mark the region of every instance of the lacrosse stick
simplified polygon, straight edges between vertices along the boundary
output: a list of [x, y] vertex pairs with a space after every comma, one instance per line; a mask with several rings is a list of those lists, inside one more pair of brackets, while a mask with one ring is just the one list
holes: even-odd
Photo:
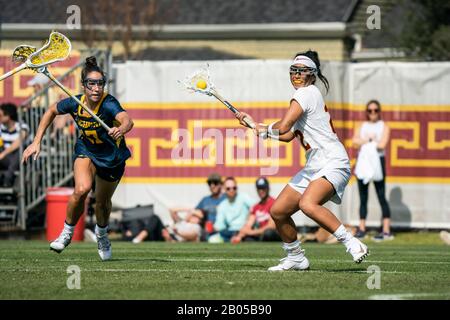
[[42, 67], [37, 71], [45, 75], [52, 81], [70, 97], [74, 100], [88, 113], [106, 130], [109, 131], [111, 128], [99, 117], [88, 107], [84, 104], [62, 84], [48, 71], [46, 67]]
[[64, 60], [69, 56], [71, 49], [71, 44], [67, 37], [60, 33], [56, 32], [52, 32], [50, 35], [48, 40], [42, 48], [38, 50], [34, 47], [26, 45], [17, 46], [13, 53], [13, 61], [18, 62], [22, 62], [22, 64], [0, 77], [0, 81], [5, 79], [24, 69], [28, 68], [37, 71], [37, 69], [41, 68], [53, 63]]
[[[61, 60], [56, 60], [53, 58], [53, 60], [44, 64], [38, 65], [36, 71], [44, 74], [51, 80], [69, 96], [77, 102], [87, 112], [108, 131], [110, 130], [110, 127], [106, 124], [66, 88], [47, 70], [46, 65]], [[71, 49], [71, 45], [69, 39], [63, 35], [59, 33], [53, 32], [50, 36], [49, 42], [47, 44], [53, 41], [53, 45], [49, 46], [53, 48], [49, 48], [45, 49], [47, 51], [45, 59], [51, 56], [50, 50], [60, 50], [60, 53], [56, 54], [52, 54], [54, 58], [56, 55], [62, 57], [64, 51], [67, 58]], [[25, 45], [20, 45], [14, 49], [12, 60], [17, 63], [23, 63], [19, 68], [23, 66], [23, 64], [27, 64], [29, 60], [33, 62], [33, 58], [32, 55], [36, 53], [36, 48], [31, 46]], [[44, 51], [45, 46], [39, 51]], [[39, 58], [42, 60], [42, 57]], [[57, 44], [59, 41], [59, 45]], [[65, 58], [61, 59], [64, 60]]]
[[[237, 109], [221, 96], [217, 91], [213, 83], [211, 82], [209, 73], [208, 64], [207, 67], [196, 72], [192, 75], [188, 77], [183, 81], [177, 81], [183, 85], [190, 91], [199, 93], [214, 97], [227, 107], [231, 111], [235, 114], [240, 111]], [[251, 128], [255, 128], [256, 127], [255, 123], [246, 117], [242, 120]]]

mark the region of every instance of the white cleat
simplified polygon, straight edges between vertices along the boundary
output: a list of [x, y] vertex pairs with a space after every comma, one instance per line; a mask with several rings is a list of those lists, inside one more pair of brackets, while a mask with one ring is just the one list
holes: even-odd
[[101, 237], [97, 236], [96, 235], [98, 247], [98, 252], [100, 257], [102, 261], [110, 260], [112, 256], [111, 242], [108, 238], [107, 234], [106, 234]]
[[71, 242], [72, 235], [64, 230], [63, 230], [60, 235], [57, 239], [50, 243], [50, 250], [52, 250], [58, 253], [61, 253]]
[[303, 255], [301, 255], [300, 258], [295, 258], [286, 257], [280, 260], [280, 263], [276, 266], [275, 266], [268, 268], [268, 271], [288, 271], [292, 270], [297, 271], [304, 271], [309, 269], [309, 260]]
[[369, 254], [369, 251], [367, 246], [358, 239], [356, 238], [352, 238], [349, 243], [347, 248], [347, 252], [348, 252], [352, 255], [353, 259], [354, 262], [358, 264], [362, 262]]

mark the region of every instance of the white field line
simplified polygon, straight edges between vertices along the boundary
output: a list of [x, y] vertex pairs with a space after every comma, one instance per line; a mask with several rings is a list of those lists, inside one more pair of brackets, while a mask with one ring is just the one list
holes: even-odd
[[414, 298], [427, 297], [439, 297], [443, 296], [446, 297], [450, 297], [450, 292], [448, 293], [411, 293], [397, 294], [393, 294], [375, 295], [369, 296], [368, 300], [401, 300]]
[[[182, 258], [160, 257], [139, 258], [137, 257], [131, 257], [127, 258], [120, 258], [120, 260], [113, 260], [110, 262], [122, 262], [147, 261], [150, 263], [177, 262], [276, 262], [277, 258], [205, 258]], [[417, 261], [395, 260], [371, 260], [370, 257], [363, 263], [366, 264], [370, 263], [389, 264], [426, 264], [424, 265], [433, 264], [442, 265], [450, 264], [450, 261]], [[335, 263], [351, 263], [351, 260], [341, 260], [313, 258], [314, 257], [308, 256], [312, 262]], [[54, 262], [99, 262], [99, 259], [60, 259]], [[17, 261], [17, 259], [8, 259], [2, 258], [0, 261]], [[32, 262], [37, 262], [35, 258]], [[26, 261], [22, 259], [21, 261]]]
[[[148, 258], [133, 258], [135, 257], [127, 259], [126, 258], [119, 260], [122, 261], [149, 261], [153, 263], [160, 262], [227, 262], [265, 262], [263, 261], [272, 262], [276, 262], [276, 259], [270, 258], [203, 258], [166, 258], [162, 257]], [[364, 262], [367, 263], [375, 263], [400, 264], [450, 264], [450, 261], [411, 261], [371, 260], [369, 255], [369, 259]], [[319, 259], [315, 259], [309, 256], [309, 259], [313, 262], [338, 263], [351, 263], [351, 261], [347, 260]], [[61, 259], [60, 262], [91, 261], [99, 261], [97, 260], [65, 259]]]
[[[184, 270], [162, 269], [144, 269], [122, 268], [115, 269], [115, 268], [104, 269], [100, 268], [86, 269], [80, 267], [81, 272], [106, 272], [127, 273], [138, 272], [142, 273], [161, 272], [168, 272], [172, 273], [183, 272], [201, 272], [212, 273], [210, 272], [219, 273], [270, 273], [265, 269], [235, 270], [213, 269], [188, 269]], [[0, 268], [0, 271], [5, 272], [39, 272], [51, 269], [56, 272], [61, 272], [66, 273], [66, 269], [64, 268], [53, 266], [47, 266], [49, 267], [36, 268], [38, 267], [19, 269], [21, 268]], [[363, 270], [345, 271], [338, 271], [316, 270], [309, 270], [305, 273], [339, 273], [343, 272], [350, 273], [358, 273], [367, 274], [367, 271]], [[404, 274], [409, 272], [389, 271], [382, 271], [382, 273], [387, 273]]]

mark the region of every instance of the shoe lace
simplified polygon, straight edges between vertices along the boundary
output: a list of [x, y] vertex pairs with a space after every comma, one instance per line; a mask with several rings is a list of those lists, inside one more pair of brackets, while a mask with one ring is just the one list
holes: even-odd
[[62, 242], [65, 243], [71, 240], [71, 235], [67, 232], [62, 232], [58, 238], [58, 242]]
[[98, 241], [98, 249], [104, 251], [109, 249], [110, 247], [110, 242], [106, 235], [105, 236], [99, 237], [97, 237]]

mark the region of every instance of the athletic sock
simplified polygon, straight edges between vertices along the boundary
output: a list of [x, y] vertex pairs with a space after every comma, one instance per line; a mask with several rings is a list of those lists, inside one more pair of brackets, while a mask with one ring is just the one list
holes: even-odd
[[102, 237], [106, 235], [107, 233], [108, 225], [104, 226], [106, 227], [101, 227], [96, 224], [95, 229], [95, 233], [97, 237]]
[[287, 253], [288, 258], [297, 258], [302, 255], [303, 255], [303, 251], [301, 249], [300, 244], [301, 244], [299, 240], [296, 240], [296, 241], [289, 243], [283, 243], [283, 248]]
[[340, 242], [347, 246], [351, 239], [353, 239], [353, 235], [341, 224], [338, 228], [333, 234], [337, 239]]
[[71, 225], [66, 222], [64, 222], [64, 230], [65, 232], [71, 234], [69, 235], [73, 235], [75, 227], [75, 225]]

